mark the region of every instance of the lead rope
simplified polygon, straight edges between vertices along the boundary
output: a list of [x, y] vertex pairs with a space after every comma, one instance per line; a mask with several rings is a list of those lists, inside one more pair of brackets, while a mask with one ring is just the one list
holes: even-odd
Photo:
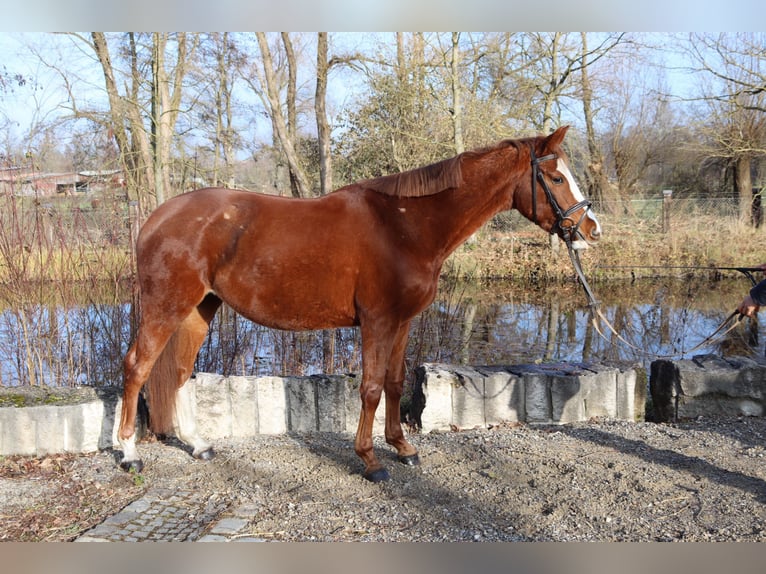
[[[572, 247], [571, 241], [567, 241], [567, 246], [570, 259], [588, 300], [588, 305], [591, 315], [591, 323], [598, 334], [606, 341], [610, 342], [601, 329], [598, 320], [602, 321], [619, 341], [633, 350], [643, 355], [658, 358], [672, 358], [679, 354], [659, 355], [648, 353], [643, 349], [632, 344], [620, 335], [601, 311], [600, 306], [593, 293], [585, 277], [580, 261], [579, 252]], [[706, 338], [683, 354], [691, 353], [722, 338], [738, 326], [744, 316], [736, 309]]]

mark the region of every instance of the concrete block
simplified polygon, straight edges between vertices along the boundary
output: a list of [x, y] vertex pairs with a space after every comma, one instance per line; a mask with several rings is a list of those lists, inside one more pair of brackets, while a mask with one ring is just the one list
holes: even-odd
[[288, 432], [287, 417], [288, 404], [287, 402], [286, 379], [279, 377], [259, 377], [257, 391], [258, 419], [259, 423], [258, 432], [262, 434], [280, 434]]
[[233, 436], [232, 421], [232, 409], [231, 396], [228, 379], [219, 375], [200, 373], [187, 382], [190, 388], [193, 399], [193, 409], [197, 423], [198, 430], [201, 435], [209, 439], [215, 439]]
[[71, 406], [63, 406], [56, 408], [45, 406], [33, 407], [28, 408], [30, 416], [34, 419], [35, 437], [35, 452], [42, 455], [62, 452], [66, 452], [65, 447], [65, 431], [67, 416], [71, 410]]
[[582, 403], [582, 417], [574, 420], [586, 420], [594, 417], [609, 418], [617, 418], [617, 370], [603, 370], [605, 371], [584, 373], [577, 376], [580, 386], [577, 396]]
[[317, 401], [315, 382], [311, 378], [303, 377], [286, 377], [285, 390], [287, 398], [287, 426], [290, 431], [304, 432], [317, 430], [318, 424]]
[[64, 444], [65, 452], [77, 453], [82, 452], [92, 452], [98, 450], [102, 431], [102, 424], [106, 407], [100, 400], [76, 405], [71, 405], [66, 415], [64, 433]]
[[24, 408], [3, 408], [2, 411], [9, 416], [4, 422], [0, 439], [2, 443], [3, 454], [14, 455], [37, 455], [37, 426], [39, 409], [44, 407], [26, 407]]
[[470, 367], [456, 366], [452, 370], [456, 378], [456, 384], [452, 384], [451, 395], [452, 409], [451, 425], [461, 429], [472, 428], [486, 425], [485, 406], [485, 378], [482, 373]]
[[715, 355], [698, 355], [689, 360], [670, 361], [660, 360], [652, 362], [650, 386], [652, 401], [652, 420], [669, 421], [676, 417], [687, 418], [722, 415], [735, 416], [763, 416], [766, 412], [766, 360], [762, 358], [738, 357], [722, 357]]
[[549, 376], [541, 373], [523, 373], [522, 378], [525, 391], [525, 402], [526, 422], [531, 423], [549, 423], [553, 421], [552, 403], [551, 394], [551, 381]]
[[452, 422], [452, 390], [460, 385], [457, 377], [445, 367], [437, 364], [426, 364], [419, 376], [419, 392], [423, 395], [424, 407], [420, 416], [421, 432], [429, 432], [433, 430], [444, 430], [449, 429]]
[[346, 408], [345, 404], [346, 390], [351, 378], [346, 376], [339, 375], [335, 376], [314, 375], [310, 378], [314, 381], [316, 395], [317, 415], [317, 430], [321, 432], [337, 432], [346, 427]]
[[584, 397], [582, 393], [590, 389], [590, 385], [585, 385], [581, 375], [550, 375], [549, 379], [551, 403], [551, 422], [558, 423], [569, 423], [587, 419]]
[[233, 437], [246, 437], [258, 435], [258, 418], [257, 389], [258, 379], [254, 377], [242, 376], [229, 376], [228, 381], [228, 387], [230, 395], [231, 413], [231, 432]]
[[620, 420], [626, 420], [641, 421], [645, 420], [645, 415], [647, 395], [647, 385], [645, 371], [636, 369], [618, 369], [616, 376], [616, 388], [617, 392], [616, 401], [616, 418]]
[[[478, 367], [425, 364], [418, 368], [411, 413], [423, 432], [490, 425], [505, 422], [566, 423], [597, 416], [636, 420], [642, 419], [645, 382], [634, 370], [595, 365], [555, 364]], [[285, 433], [289, 431], [356, 432], [361, 408], [359, 389], [361, 378], [352, 376], [272, 377], [230, 377], [201, 373], [188, 383], [200, 433], [208, 439]], [[119, 446], [116, 438], [122, 404], [120, 388], [56, 391], [55, 405], [0, 407], [0, 454], [34, 455], [58, 452], [83, 452]], [[754, 361], [722, 364], [707, 359], [690, 366], [686, 396], [681, 385], [669, 395], [687, 401], [705, 384], [699, 373], [703, 364], [718, 378], [708, 386], [718, 390], [714, 393], [717, 412], [764, 413], [764, 373], [766, 366]], [[373, 432], [377, 437], [385, 433], [385, 393], [375, 414]], [[53, 393], [32, 388], [28, 395], [36, 402], [48, 400]], [[139, 405], [137, 431], [141, 437], [146, 418]], [[697, 407], [682, 403], [686, 413]], [[721, 389], [722, 381], [729, 385], [727, 393]], [[18, 390], [11, 395], [17, 403]]]
[[505, 422], [521, 422], [526, 420], [525, 397], [524, 384], [520, 377], [505, 370], [499, 369], [481, 368], [485, 375], [484, 384], [485, 401], [484, 406], [486, 424], [499, 424]]

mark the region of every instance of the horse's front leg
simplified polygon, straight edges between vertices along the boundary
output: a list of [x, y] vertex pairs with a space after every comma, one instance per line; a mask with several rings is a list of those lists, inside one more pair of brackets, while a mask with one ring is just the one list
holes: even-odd
[[391, 354], [390, 365], [386, 375], [384, 388], [386, 401], [386, 407], [385, 430], [386, 442], [396, 448], [399, 461], [410, 466], [418, 465], [420, 461], [417, 451], [406, 439], [402, 430], [400, 410], [400, 405], [405, 375], [405, 363], [404, 359], [409, 335], [409, 321], [401, 326], [397, 334]]
[[382, 377], [375, 380], [363, 374], [363, 380], [360, 391], [362, 407], [354, 445], [355, 451], [365, 464], [364, 477], [372, 482], [381, 482], [389, 479], [388, 471], [382, 465], [373, 450], [372, 431], [375, 413], [380, 400], [382, 389]]
[[373, 450], [372, 432], [375, 412], [380, 401], [395, 336], [397, 330], [363, 322], [361, 326], [362, 336], [362, 366], [363, 374], [360, 388], [361, 410], [354, 446], [356, 454], [361, 458], [365, 465], [363, 476], [372, 482], [381, 482], [389, 479], [388, 471], [382, 465]]

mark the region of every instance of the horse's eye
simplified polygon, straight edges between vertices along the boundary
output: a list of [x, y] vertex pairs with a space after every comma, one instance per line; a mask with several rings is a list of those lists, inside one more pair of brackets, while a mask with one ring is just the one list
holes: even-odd
[[559, 176], [552, 178], [552, 182], [557, 185], [564, 183], [564, 178]]

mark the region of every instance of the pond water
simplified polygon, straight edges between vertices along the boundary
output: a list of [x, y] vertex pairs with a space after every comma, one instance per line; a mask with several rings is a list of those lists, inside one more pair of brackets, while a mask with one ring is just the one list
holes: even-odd
[[[694, 354], [764, 354], [759, 322], [746, 320], [718, 343], [695, 349], [732, 312], [750, 286], [745, 278], [714, 280], [691, 278], [608, 282], [593, 285], [601, 310], [624, 342], [602, 325], [603, 336], [594, 328], [582, 289], [576, 283], [555, 286], [523, 285], [498, 282], [479, 284], [443, 283], [436, 303], [413, 322], [407, 357], [408, 371], [425, 361], [482, 365], [514, 364], [544, 361], [629, 361], [647, 366], [657, 356], [687, 357]], [[94, 303], [9, 306], [0, 311], [0, 384], [99, 385], [121, 384], [122, 359], [132, 337], [134, 322], [130, 303]], [[275, 331], [253, 324], [225, 308], [217, 316], [197, 360], [196, 370], [230, 375], [302, 375], [323, 372], [361, 372], [361, 342], [357, 329], [296, 333]]]

